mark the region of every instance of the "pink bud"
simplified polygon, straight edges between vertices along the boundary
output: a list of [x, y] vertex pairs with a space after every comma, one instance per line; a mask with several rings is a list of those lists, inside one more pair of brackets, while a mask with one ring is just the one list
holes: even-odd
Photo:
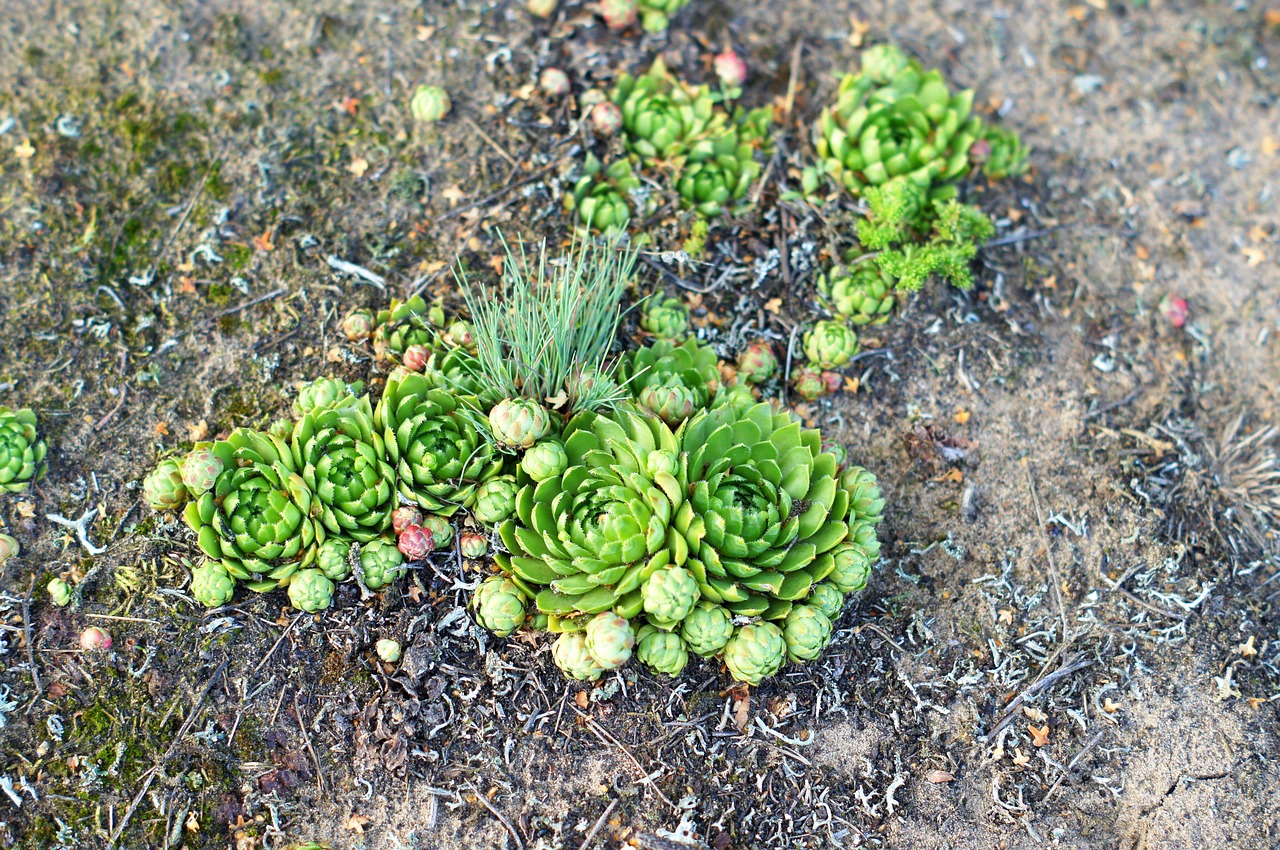
[[1175, 328], [1183, 328], [1189, 315], [1189, 310], [1186, 300], [1180, 297], [1166, 295], [1160, 302], [1160, 310]]
[[570, 88], [570, 82], [567, 76], [562, 70], [555, 68], [546, 68], [541, 73], [539, 79], [539, 86], [545, 94], [555, 97], [562, 96], [568, 93]]
[[748, 77], [748, 69], [746, 63], [731, 47], [714, 57], [713, 66], [716, 75], [724, 86], [732, 88], [739, 88], [744, 85]]
[[589, 114], [589, 119], [593, 129], [602, 136], [612, 136], [619, 132], [623, 124], [623, 117], [620, 108], [611, 102], [606, 101], [594, 104]]
[[83, 650], [110, 650], [113, 641], [110, 633], [96, 626], [90, 626], [83, 630], [80, 637], [80, 644]]
[[971, 162], [979, 164], [985, 163], [990, 156], [991, 152], [991, 145], [989, 141], [985, 139], [979, 139], [970, 146], [969, 155]]
[[822, 371], [821, 378], [826, 388], [826, 393], [831, 394], [839, 392], [843, 386], [844, 382], [843, 376], [836, 372], [832, 371]]
[[432, 533], [427, 529], [420, 526], [408, 526], [399, 534], [398, 547], [402, 554], [410, 561], [419, 561], [426, 557], [434, 548], [434, 541]]
[[402, 365], [407, 369], [411, 371], [420, 373], [424, 370], [431, 353], [427, 347], [419, 344], [407, 346], [402, 356]]
[[600, 0], [600, 13], [609, 29], [617, 31], [626, 29], [636, 23], [638, 6], [637, 0]]
[[393, 511], [391, 516], [393, 532], [399, 536], [405, 529], [411, 526], [420, 526], [423, 521], [423, 512], [415, 506], [401, 506]]

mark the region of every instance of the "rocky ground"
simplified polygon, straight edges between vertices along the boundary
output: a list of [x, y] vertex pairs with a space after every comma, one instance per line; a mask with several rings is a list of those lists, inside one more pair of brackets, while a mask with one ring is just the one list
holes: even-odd
[[[688, 836], [715, 848], [1272, 847], [1280, 840], [1276, 725], [1280, 680], [1274, 521], [1280, 508], [1274, 425], [1280, 382], [1277, 281], [1280, 168], [1280, 11], [1273, 4], [964, 2], [691, 4], [666, 36], [613, 36], [576, 3], [537, 23], [518, 3], [64, 2], [4, 6], [0, 59], [0, 404], [35, 408], [50, 446], [50, 473], [29, 495], [0, 495], [0, 526], [24, 545], [0, 577], [0, 847], [277, 847], [313, 838], [340, 847], [677, 847]], [[460, 610], [470, 576], [444, 559], [373, 601], [350, 589], [326, 615], [298, 617], [278, 592], [208, 616], [182, 592], [196, 548], [181, 524], [140, 504], [139, 480], [162, 453], [238, 425], [264, 424], [284, 412], [294, 383], [322, 372], [378, 382], [369, 357], [334, 331], [345, 310], [418, 290], [447, 295], [455, 256], [482, 270], [499, 251], [494, 235], [563, 238], [559, 199], [584, 145], [571, 102], [542, 97], [530, 85], [543, 66], [564, 67], [579, 92], [662, 56], [685, 76], [705, 79], [711, 54], [732, 42], [752, 66], [747, 103], [774, 105], [786, 131], [755, 212], [712, 229], [704, 254], [681, 266], [660, 252], [681, 248], [691, 222], [672, 213], [645, 224], [655, 236], [641, 285], [682, 295], [724, 354], [753, 332], [784, 341], [816, 313], [811, 274], [850, 216], [777, 201], [795, 183], [810, 122], [865, 44], [891, 39], [967, 87], [1035, 148], [1025, 180], [967, 189], [1001, 224], [973, 293], [929, 289], [865, 338], [856, 389], [803, 409], [879, 475], [888, 500], [884, 562], [824, 657], [740, 697], [723, 671], [702, 662], [674, 683], [633, 668], [594, 687], [564, 682], [543, 642], [486, 639]], [[435, 130], [413, 126], [405, 104], [420, 81], [447, 86], [456, 107]], [[78, 580], [73, 605], [56, 609], [39, 588], [59, 572]], [[82, 653], [76, 635], [88, 624], [114, 632], [112, 653]], [[371, 648], [383, 636], [407, 645], [402, 664], [383, 668]], [[340, 271], [329, 258], [373, 271], [381, 283]]]

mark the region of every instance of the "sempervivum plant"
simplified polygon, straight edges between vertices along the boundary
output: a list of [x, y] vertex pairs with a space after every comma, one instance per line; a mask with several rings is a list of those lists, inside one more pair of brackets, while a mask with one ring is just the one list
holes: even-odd
[[366, 395], [348, 404], [341, 400], [328, 407], [312, 410], [297, 422], [292, 435], [292, 451], [295, 467], [315, 497], [323, 524], [328, 531], [358, 541], [370, 541], [390, 526], [392, 510], [396, 507], [395, 476], [387, 462], [382, 435], [375, 430], [370, 402]]
[[362, 582], [371, 590], [378, 590], [396, 581], [404, 572], [404, 557], [395, 544], [385, 538], [380, 537], [360, 546], [359, 561]]
[[251, 589], [262, 591], [285, 585], [296, 571], [314, 562], [318, 547], [325, 539], [325, 529], [312, 493], [296, 470], [292, 453], [281, 439], [244, 428], [236, 429], [226, 440], [215, 443], [211, 449], [223, 460], [225, 469], [218, 476], [212, 489], [187, 505], [183, 517], [196, 534], [201, 549], [213, 560], [220, 560], [231, 577], [247, 582]]
[[293, 403], [292, 408], [296, 417], [301, 417], [316, 409], [347, 403], [354, 403], [363, 390], [363, 382], [348, 383], [329, 377], [320, 377], [304, 384], [299, 387], [297, 396]]
[[189, 495], [183, 480], [181, 461], [172, 458], [161, 461], [154, 470], [145, 477], [143, 483], [143, 498], [152, 509], [159, 511], [174, 510], [182, 505]]
[[[606, 233], [625, 231], [631, 217], [631, 209], [628, 199], [630, 191], [641, 188], [641, 181], [634, 175], [629, 159], [614, 160], [606, 169], [594, 155], [589, 154], [584, 165], [583, 174], [564, 197], [565, 207], [576, 215], [576, 223], [579, 227]], [[613, 105], [604, 103], [598, 104], [596, 108]]]
[[751, 185], [760, 175], [762, 167], [754, 158], [755, 146], [732, 129], [694, 146], [677, 184], [677, 189], [686, 206], [709, 218], [721, 215], [734, 203], [742, 199]]
[[191, 595], [199, 602], [209, 608], [215, 608], [229, 603], [234, 595], [235, 581], [221, 562], [210, 560], [192, 570]]
[[816, 323], [814, 328], [805, 334], [803, 346], [805, 354], [812, 364], [822, 369], [836, 369], [849, 363], [859, 350], [857, 334], [843, 322], [823, 320]]
[[40, 479], [46, 471], [46, 443], [38, 436], [36, 415], [29, 409], [13, 410], [0, 405], [0, 491], [20, 492], [26, 489], [31, 483]]
[[657, 414], [668, 424], [675, 426], [709, 404], [721, 384], [715, 351], [691, 338], [678, 346], [668, 340], [659, 340], [644, 348], [638, 349], [622, 360], [619, 373], [628, 381], [627, 386], [640, 405]]
[[447, 390], [433, 388], [429, 378], [415, 373], [393, 373], [388, 379], [374, 415], [374, 425], [382, 434], [387, 457], [395, 474], [400, 495], [426, 510], [448, 517], [460, 507], [472, 505], [477, 487], [500, 471], [502, 462], [478, 430], [474, 411], [464, 406], [460, 398]]
[[520, 588], [507, 578], [500, 576], [491, 576], [483, 581], [475, 590], [471, 604], [477, 620], [481, 625], [501, 638], [511, 634], [524, 623], [526, 616], [526, 599]]
[[[651, 645], [641, 651], [641, 660], [662, 673], [680, 669], [681, 650], [709, 657], [720, 655], [736, 679], [754, 684], [777, 672], [791, 647], [792, 659], [805, 660], [822, 651], [842, 594], [861, 588], [879, 552], [873, 524], [882, 504], [872, 478], [860, 469], [842, 480], [835, 457], [821, 450], [821, 437], [764, 403], [745, 407], [727, 405], [696, 413], [675, 431], [644, 410], [620, 408], [608, 414], [579, 414], [566, 425], [563, 440], [570, 464], [561, 476], [523, 485], [515, 500], [516, 514], [497, 528], [507, 550], [494, 558], [513, 584], [546, 615], [550, 631], [589, 630], [584, 646], [567, 639], [556, 660], [572, 677], [589, 678], [624, 661], [623, 645], [636, 628], [655, 629], [678, 639], [657, 639], [644, 630]], [[806, 608], [791, 618], [791, 642], [783, 638], [794, 609]]]
[[875, 262], [861, 262], [849, 269], [838, 267], [819, 275], [817, 283], [819, 293], [825, 306], [838, 317], [858, 326], [883, 323], [888, 320], [895, 306], [895, 280], [887, 274]]
[[669, 73], [660, 57], [643, 76], [622, 75], [612, 93], [612, 100], [622, 111], [626, 147], [644, 161], [673, 159], [682, 156], [696, 140], [724, 127], [727, 119], [724, 113], [716, 110], [713, 96], [706, 86], [693, 87], [683, 84]]
[[548, 434], [552, 425], [550, 414], [539, 402], [530, 399], [518, 398], [509, 398], [501, 401], [489, 412], [488, 421], [494, 437], [499, 446], [505, 449], [528, 449]]
[[969, 169], [969, 150], [982, 131], [982, 119], [971, 114], [973, 90], [952, 94], [939, 71], [926, 72], [893, 45], [877, 45], [864, 51], [860, 73], [847, 75], [841, 82], [835, 104], [823, 110], [813, 129], [813, 143], [828, 172], [856, 197], [869, 185], [880, 185], [900, 175], [925, 189], [940, 200], [955, 194], [954, 182]]
[[645, 299], [640, 320], [640, 327], [658, 338], [673, 341], [682, 341], [688, 336], [690, 324], [689, 313], [683, 302], [678, 298], [654, 295]]

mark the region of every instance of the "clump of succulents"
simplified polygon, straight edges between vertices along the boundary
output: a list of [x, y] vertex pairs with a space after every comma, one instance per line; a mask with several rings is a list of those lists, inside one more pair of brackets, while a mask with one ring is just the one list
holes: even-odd
[[[569, 464], [560, 475], [524, 484], [515, 496], [515, 513], [497, 527], [506, 551], [496, 555], [506, 602], [545, 614], [549, 631], [563, 633], [553, 649], [554, 660], [572, 678], [592, 679], [625, 663], [633, 652], [653, 670], [675, 676], [683, 669], [689, 653], [722, 658], [733, 677], [753, 685], [776, 673], [788, 658], [797, 662], [814, 659], [831, 638], [832, 624], [846, 593], [861, 588], [879, 553], [875, 530], [883, 505], [869, 472], [843, 473], [835, 456], [821, 450], [821, 436], [766, 404], [699, 409], [675, 428], [641, 407], [581, 413], [567, 423], [562, 434]], [[489, 604], [480, 592], [473, 607]]]
[[[284, 588], [293, 607], [317, 614], [330, 606], [343, 581], [359, 584], [362, 595], [384, 589], [438, 550], [454, 546], [465, 570], [490, 557], [497, 571], [477, 584], [469, 608], [478, 623], [503, 638], [525, 628], [558, 634], [551, 656], [569, 677], [591, 681], [636, 659], [658, 674], [679, 676], [692, 654], [722, 662], [736, 680], [753, 684], [823, 652], [848, 594], [863, 589], [880, 553], [876, 530], [885, 508], [874, 478], [786, 411], [756, 400], [754, 385], [771, 380], [779, 365], [774, 350], [763, 340], [744, 347], [735, 368], [721, 364], [713, 348], [688, 337], [688, 315], [676, 299], [651, 299], [641, 321], [657, 340], [623, 355], [615, 349], [622, 293], [631, 281], [633, 255], [610, 244], [587, 247], [560, 264], [511, 253], [496, 290], [460, 281], [471, 320], [451, 319], [416, 296], [377, 312], [357, 307], [348, 338], [392, 364], [376, 402], [359, 386], [324, 377], [301, 387], [286, 434], [242, 428], [160, 463], [143, 487], [156, 510], [181, 510], [207, 559], [192, 568], [189, 595], [208, 608], [229, 604], [241, 584], [259, 593]], [[806, 334], [803, 348], [819, 369], [846, 365], [857, 349], [857, 335], [842, 323], [828, 322]], [[815, 379], [825, 387], [840, 376], [820, 370]]]
[[0, 405], [0, 491], [21, 492], [27, 489], [32, 483], [41, 479], [47, 470], [46, 445], [37, 432], [37, 418], [31, 409], [12, 410]]
[[[643, 196], [640, 173], [646, 171], [676, 192], [684, 206], [707, 218], [720, 216], [740, 203], [762, 171], [755, 152], [768, 146], [768, 130], [772, 117], [770, 109], [726, 109], [727, 96], [713, 92], [707, 85], [692, 86], [676, 78], [660, 58], [642, 76], [622, 75], [610, 94], [611, 104], [594, 103], [589, 114], [595, 127], [605, 135], [612, 135], [620, 124], [623, 145], [629, 156], [605, 166], [588, 153], [583, 174], [565, 198], [566, 207], [574, 211], [579, 226], [604, 231], [626, 229], [636, 199]], [[669, 1], [639, 6], [646, 20], [659, 20], [660, 7], [669, 6]]]

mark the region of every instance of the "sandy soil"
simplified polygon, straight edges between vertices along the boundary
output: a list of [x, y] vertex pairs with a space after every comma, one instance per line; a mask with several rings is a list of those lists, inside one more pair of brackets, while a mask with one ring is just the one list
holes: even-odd
[[[1275, 550], [1265, 505], [1270, 440], [1247, 440], [1273, 423], [1280, 383], [1278, 243], [1280, 36], [1273, 5], [1175, 4], [694, 2], [666, 38], [611, 37], [578, 5], [535, 25], [518, 3], [170, 3], [7, 3], [0, 49], [0, 404], [35, 407], [50, 441], [51, 471], [33, 495], [0, 497], [0, 527], [21, 538], [25, 553], [4, 566], [1, 770], [17, 790], [0, 801], [0, 847], [104, 846], [136, 798], [122, 847], [270, 847], [315, 838], [339, 847], [674, 847], [680, 827], [713, 848], [1274, 847], [1280, 840], [1276, 725], [1280, 683]], [[543, 645], [489, 640], [445, 618], [461, 596], [428, 580], [429, 605], [393, 593], [370, 605], [349, 594], [329, 616], [294, 623], [278, 597], [255, 598], [214, 619], [172, 593], [195, 550], [176, 524], [139, 506], [138, 481], [158, 456], [204, 434], [284, 413], [290, 385], [319, 371], [373, 379], [370, 363], [332, 332], [347, 307], [443, 282], [458, 251], [483, 264], [495, 249], [487, 223], [535, 237], [560, 231], [559, 188], [576, 158], [568, 105], [518, 93], [545, 64], [565, 66], [579, 91], [662, 53], [684, 74], [706, 75], [706, 57], [731, 38], [753, 67], [748, 102], [782, 99], [794, 78], [794, 121], [809, 121], [865, 43], [891, 38], [977, 93], [1035, 148], [1027, 181], [970, 190], [1003, 224], [974, 294], [933, 289], [911, 300], [895, 322], [867, 334], [860, 389], [807, 411], [880, 476], [889, 503], [882, 568], [823, 660], [759, 688], [739, 729], [726, 675], [704, 663], [675, 686], [638, 672], [590, 693], [558, 677]], [[782, 339], [814, 309], [802, 262], [789, 290], [778, 279], [706, 296], [711, 314], [756, 313], [775, 292], [787, 301], [765, 330]], [[770, 257], [776, 212], [712, 231], [734, 263]], [[404, 103], [421, 81], [448, 85], [457, 108], [438, 130], [414, 129]], [[109, 658], [71, 651], [80, 627], [112, 616], [117, 648]], [[821, 219], [792, 217], [785, 240], [800, 262], [830, 236]], [[80, 578], [81, 598], [64, 610], [28, 589], [63, 571]], [[371, 643], [383, 635], [405, 639], [412, 662], [392, 676], [372, 662]], [[74, 518], [94, 507], [94, 557], [46, 515]], [[386, 275], [387, 294], [331, 270], [331, 255]], [[684, 222], [660, 222], [657, 247], [678, 246]], [[1187, 325], [1171, 322], [1164, 298], [1186, 299]]]

